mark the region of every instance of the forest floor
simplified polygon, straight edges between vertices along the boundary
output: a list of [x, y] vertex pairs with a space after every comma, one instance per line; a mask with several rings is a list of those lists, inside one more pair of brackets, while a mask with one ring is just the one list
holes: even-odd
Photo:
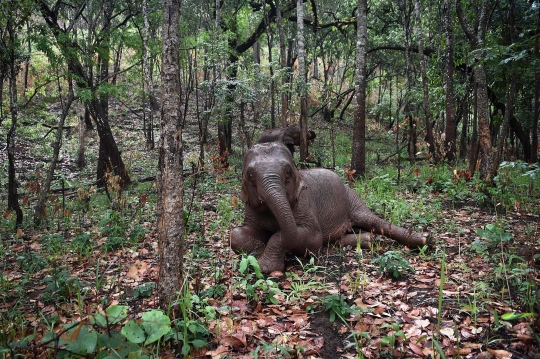
[[[210, 171], [203, 177], [186, 176], [186, 250], [184, 262], [187, 284], [182, 297], [188, 299], [186, 320], [200, 323], [205, 329], [191, 333], [193, 339], [205, 340], [205, 347], [190, 350], [189, 358], [283, 358], [373, 358], [390, 357], [538, 358], [540, 354], [539, 322], [540, 276], [540, 220], [538, 210], [508, 209], [484, 205], [470, 197], [456, 202], [440, 190], [394, 192], [395, 197], [412, 207], [420, 197], [423, 203], [440, 203], [429, 210], [432, 219], [422, 224], [433, 236], [432, 247], [412, 251], [382, 237], [376, 237], [371, 250], [330, 247], [317, 257], [301, 258], [287, 257], [285, 271], [260, 277], [248, 257], [235, 254], [228, 246], [229, 229], [242, 223], [242, 205], [235, 194], [239, 192], [239, 166], [226, 171]], [[3, 340], [14, 342], [33, 332], [32, 340], [18, 349], [28, 357], [50, 357], [58, 353], [58, 347], [41, 344], [49, 330], [60, 332], [62, 324], [88, 321], [95, 313], [115, 304], [129, 305], [129, 318], [139, 318], [145, 310], [157, 307], [152, 284], [158, 282], [157, 238], [155, 216], [155, 187], [149, 182], [136, 183], [119, 195], [116, 207], [109, 203], [104, 193], [91, 187], [92, 169], [77, 172], [70, 151], [64, 153], [59, 171], [65, 180], [63, 192], [57, 180], [49, 202], [47, 225], [37, 230], [28, 225], [17, 231], [13, 230], [11, 213], [4, 211], [2, 220], [0, 258], [0, 308]], [[48, 163], [31, 151], [34, 143], [19, 141], [17, 153], [18, 171], [21, 175], [23, 211], [31, 219], [36, 164]], [[133, 179], [152, 175], [155, 154], [139, 149], [136, 134], [116, 133], [126, 144], [123, 154], [129, 154]], [[163, 358], [173, 357], [180, 349], [172, 344], [148, 350], [150, 354]], [[92, 140], [89, 148], [95, 148], [97, 141]]]

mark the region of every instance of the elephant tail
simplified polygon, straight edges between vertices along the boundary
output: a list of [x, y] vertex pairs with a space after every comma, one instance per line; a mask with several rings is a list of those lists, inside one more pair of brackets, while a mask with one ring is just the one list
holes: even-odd
[[411, 248], [417, 248], [429, 244], [431, 239], [427, 233], [421, 233], [413, 230], [390, 224], [390, 223], [374, 214], [351, 188], [346, 187], [349, 207], [349, 215], [352, 226], [361, 228], [362, 230], [385, 236], [395, 240], [398, 242]]

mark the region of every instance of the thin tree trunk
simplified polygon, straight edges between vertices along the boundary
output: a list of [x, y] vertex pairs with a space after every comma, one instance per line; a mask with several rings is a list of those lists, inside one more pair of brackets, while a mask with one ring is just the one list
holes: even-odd
[[[540, 72], [537, 65], [535, 68], [535, 87], [534, 110], [533, 119], [532, 134], [531, 155], [529, 161], [530, 163], [534, 163], [539, 161], [538, 154], [538, 125], [540, 114]], [[535, 57], [537, 60], [540, 59], [540, 47], [539, 43], [540, 31], [540, 7], [537, 7], [536, 12], [536, 33], [534, 49]]]
[[[44, 206], [50, 187], [53, 177], [62, 143], [62, 134], [65, 120], [69, 113], [72, 104], [75, 98], [71, 79], [68, 79], [68, 98], [64, 103], [61, 99], [62, 107], [62, 112], [58, 121], [55, 138], [55, 142], [53, 144], [53, 154], [45, 180], [41, 187], [41, 190], [36, 204], [34, 208], [34, 225], [38, 226], [42, 223], [44, 211]], [[61, 87], [59, 82], [58, 87], [59, 93], [61, 93]]]
[[11, 19], [8, 19], [7, 24], [8, 36], [10, 37], [9, 58], [9, 101], [11, 117], [11, 125], [7, 134], [8, 171], [8, 209], [13, 210], [16, 215], [16, 227], [21, 227], [23, 220], [23, 213], [19, 205], [15, 167], [15, 141], [18, 118], [18, 105], [17, 82], [17, 68], [15, 56], [17, 38]]
[[297, 30], [298, 52], [298, 72], [299, 70], [298, 78], [300, 97], [300, 161], [303, 162], [307, 161], [309, 156], [307, 142], [307, 98], [308, 94], [306, 74], [306, 69], [304, 47], [304, 32], [303, 21], [304, 17], [303, 4], [303, 0], [297, 0]]
[[[280, 3], [280, 0], [275, 0], [276, 10], [276, 19], [279, 37], [280, 61], [281, 70], [284, 71], [287, 67], [287, 54], [285, 42], [285, 36], [283, 26]], [[286, 91], [282, 87], [281, 94], [281, 107], [280, 122], [282, 127], [286, 127], [289, 113], [288, 106], [288, 96]], [[282, 74], [282, 86], [285, 87], [287, 83], [287, 78], [286, 74]]]
[[144, 100], [145, 106], [143, 106], [143, 114], [146, 125], [145, 135], [146, 139], [146, 145], [148, 149], [153, 149], [155, 145], [153, 126], [153, 112], [156, 102], [153, 89], [154, 85], [149, 67], [150, 65], [149, 59], [150, 59], [148, 43], [150, 32], [148, 17], [147, 0], [143, 0], [142, 9], [143, 13], [144, 27], [142, 52], [143, 58], [143, 66], [144, 80], [143, 97], [144, 99], [148, 98], [148, 104]]
[[[183, 186], [182, 119], [182, 111], [180, 91], [179, 47], [180, 39], [179, 29], [180, 5], [180, 0], [163, 0], [163, 7], [162, 52], [161, 119], [160, 123], [161, 135], [159, 146], [159, 159], [157, 179], [158, 201], [159, 266], [158, 296], [160, 307], [167, 312], [176, 298], [183, 285], [183, 275], [182, 270], [184, 246]], [[180, 306], [173, 306], [172, 311], [175, 315], [179, 315]]]
[[483, 50], [488, 18], [488, 4], [492, 4], [488, 0], [484, 0], [479, 3], [475, 14], [474, 27], [469, 24], [462, 8], [461, 0], [457, 0], [456, 5], [456, 11], [461, 25], [474, 51], [474, 60], [476, 64], [473, 70], [477, 103], [479, 145], [480, 167], [480, 178], [490, 185], [492, 181], [491, 174], [491, 170], [493, 166], [493, 149], [491, 143], [491, 136], [489, 126], [489, 109], [485, 65], [483, 61], [484, 55]]
[[445, 57], [445, 91], [446, 99], [445, 103], [446, 109], [445, 115], [446, 119], [444, 146], [446, 154], [446, 159], [451, 163], [453, 163], [455, 159], [456, 147], [456, 126], [455, 107], [453, 85], [453, 74], [454, 70], [453, 53], [454, 42], [453, 37], [451, 11], [451, 7], [450, 0], [444, 0], [443, 12], [446, 42]]
[[512, 71], [509, 77], [506, 81], [506, 98], [505, 111], [500, 133], [498, 137], [498, 142], [492, 169], [491, 170], [491, 178], [494, 178], [496, 176], [500, 162], [501, 162], [504, 143], [508, 134], [510, 118], [512, 117], [513, 105], [516, 89], [516, 74]]
[[366, 119], [366, 92], [367, 78], [366, 74], [367, 60], [367, 0], [358, 0], [357, 4], [358, 8], [357, 21], [357, 40], [356, 53], [355, 90], [356, 104], [355, 119], [352, 146], [352, 150], [351, 169], [356, 171], [354, 176], [364, 176], [366, 169], [366, 154], [365, 141]]
[[413, 78], [413, 69], [410, 45], [411, 39], [410, 15], [406, 0], [399, 0], [398, 2], [403, 18], [403, 28], [405, 40], [406, 71], [407, 81], [407, 92], [405, 96], [404, 111], [404, 115], [408, 122], [408, 149], [409, 159], [411, 162], [415, 162], [416, 150], [416, 138], [414, 121], [412, 113], [410, 98], [414, 79]]
[[415, 0], [415, 14], [417, 25], [418, 47], [420, 62], [422, 83], [423, 95], [423, 102], [426, 130], [426, 139], [429, 146], [429, 152], [436, 162], [439, 160], [436, 157], [434, 136], [431, 122], [430, 103], [427, 72], [426, 59], [425, 55], [424, 55], [423, 38], [420, 14], [419, 0]]
[[77, 154], [77, 167], [82, 170], [86, 165], [85, 157], [86, 139], [86, 132], [87, 128], [85, 122], [85, 115], [87, 111], [83, 103], [82, 106], [84, 107], [83, 114], [79, 113], [82, 111], [78, 111], [78, 132], [79, 146]]

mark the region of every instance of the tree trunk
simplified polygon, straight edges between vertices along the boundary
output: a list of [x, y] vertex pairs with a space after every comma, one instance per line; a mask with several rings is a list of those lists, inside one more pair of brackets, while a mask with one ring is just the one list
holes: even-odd
[[[43, 218], [45, 201], [50, 188], [57, 162], [62, 142], [62, 134], [65, 120], [69, 113], [72, 104], [75, 98], [74, 92], [73, 91], [72, 80], [68, 78], [68, 97], [64, 104], [62, 102], [62, 112], [58, 121], [55, 138], [55, 142], [53, 144], [53, 155], [47, 173], [47, 177], [42, 185], [38, 200], [34, 208], [34, 225], [39, 226], [42, 222]], [[61, 88], [59, 84], [59, 92], [61, 94]]]
[[491, 178], [494, 178], [497, 174], [499, 165], [502, 158], [503, 147], [508, 133], [510, 119], [512, 116], [513, 109], [513, 105], [516, 89], [516, 77], [513, 71], [510, 74], [509, 78], [506, 79], [506, 98], [505, 111], [500, 133], [498, 137], [498, 142], [492, 169], [491, 170]]
[[303, 21], [304, 17], [303, 4], [303, 0], [297, 0], [297, 24], [298, 58], [298, 72], [299, 70], [298, 78], [300, 98], [300, 162], [304, 162], [307, 161], [309, 156], [307, 142], [307, 100], [308, 92], [306, 74], [306, 69], [304, 47], [304, 32]]
[[474, 58], [475, 66], [473, 71], [475, 86], [478, 124], [480, 167], [480, 178], [488, 184], [492, 183], [491, 172], [493, 164], [493, 149], [491, 143], [491, 136], [489, 126], [489, 109], [485, 65], [483, 61], [484, 56], [483, 51], [489, 13], [487, 5], [492, 3], [488, 0], [480, 1], [477, 7], [475, 7], [475, 25], [471, 26], [462, 8], [462, 0], [456, 0], [456, 10], [460, 24], [464, 31], [474, 52]]
[[423, 40], [420, 12], [419, 0], [415, 0], [415, 14], [417, 25], [418, 47], [420, 62], [422, 83], [423, 95], [423, 103], [425, 120], [426, 130], [426, 140], [429, 146], [429, 155], [434, 158], [435, 162], [439, 162], [436, 157], [434, 136], [431, 121], [430, 104], [426, 60], [426, 56], [424, 55]]
[[[533, 116], [532, 137], [532, 149], [530, 158], [528, 163], [535, 163], [539, 161], [538, 154], [538, 125], [540, 114], [540, 72], [537, 65], [535, 68], [535, 83], [534, 112]], [[540, 47], [539, 43], [540, 31], [540, 7], [537, 6], [536, 11], [536, 33], [534, 49], [535, 58], [540, 60]]]
[[406, 0], [399, 0], [398, 2], [403, 18], [403, 28], [405, 40], [406, 71], [407, 81], [407, 92], [405, 96], [404, 111], [404, 115], [408, 122], [408, 148], [409, 160], [414, 163], [416, 154], [416, 138], [415, 127], [412, 113], [410, 97], [414, 80], [412, 71], [413, 69], [410, 45], [411, 39], [410, 14]]
[[[280, 60], [280, 66], [282, 71], [287, 68], [287, 52], [285, 42], [285, 36], [283, 26], [281, 13], [280, 0], [275, 0], [276, 10], [276, 19], [278, 31], [279, 38]], [[280, 122], [282, 127], [286, 127], [288, 118], [288, 98], [287, 93], [282, 87], [281, 94], [281, 107]], [[282, 86], [285, 87], [287, 83], [287, 76], [284, 74], [282, 74]]]
[[366, 119], [366, 92], [367, 78], [366, 74], [367, 58], [367, 0], [358, 0], [357, 4], [358, 8], [357, 21], [357, 35], [355, 83], [355, 88], [356, 106], [352, 150], [351, 169], [356, 171], [354, 176], [364, 176], [366, 169], [366, 156], [365, 141]]
[[[159, 160], [157, 177], [158, 203], [159, 269], [158, 293], [159, 305], [164, 311], [168, 311], [182, 288], [183, 282], [182, 268], [184, 247], [183, 185], [182, 120], [180, 97], [181, 88], [179, 62], [179, 20], [180, 0], [163, 0], [163, 8], [161, 90], [161, 119], [160, 123], [161, 135], [159, 146]], [[179, 315], [180, 306], [173, 306], [173, 313]]]
[[453, 85], [453, 74], [454, 70], [453, 51], [454, 44], [452, 26], [452, 21], [450, 4], [450, 0], [444, 0], [443, 12], [446, 42], [445, 57], [445, 91], [446, 99], [445, 103], [446, 109], [446, 120], [444, 146], [446, 154], [446, 159], [451, 163], [453, 163], [455, 159], [456, 149], [456, 128], [455, 107]]
[[143, 95], [143, 99], [148, 99], [148, 102], [144, 101], [143, 111], [143, 115], [146, 125], [145, 133], [146, 141], [146, 145], [148, 149], [153, 149], [155, 145], [153, 126], [154, 121], [153, 118], [153, 111], [155, 107], [156, 101], [153, 88], [154, 86], [149, 65], [150, 67], [150, 57], [148, 43], [150, 32], [147, 7], [147, 0], [143, 0], [142, 9], [143, 13], [144, 27], [143, 44], [142, 49], [144, 82]]
[[7, 20], [7, 27], [10, 45], [8, 49], [9, 63], [9, 102], [11, 117], [11, 125], [7, 134], [8, 173], [8, 209], [14, 211], [16, 215], [16, 228], [21, 227], [23, 220], [23, 213], [19, 205], [15, 167], [15, 141], [18, 117], [17, 73], [18, 68], [15, 57], [17, 38], [11, 19]]
[[77, 155], [77, 166], [79, 170], [83, 169], [86, 165], [85, 157], [86, 141], [86, 126], [84, 118], [84, 113], [86, 113], [86, 110], [83, 110], [82, 116], [79, 112], [78, 119], [78, 133], [79, 145]]

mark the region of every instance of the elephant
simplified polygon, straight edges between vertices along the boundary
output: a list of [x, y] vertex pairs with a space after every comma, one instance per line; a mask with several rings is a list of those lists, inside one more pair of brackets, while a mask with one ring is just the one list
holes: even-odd
[[[304, 256], [310, 253], [317, 254], [325, 244], [338, 243], [344, 245], [353, 245], [370, 239], [371, 234], [384, 235], [410, 247], [420, 247], [430, 243], [430, 235], [393, 225], [375, 215], [352, 189], [344, 184], [337, 174], [330, 170], [321, 168], [297, 169], [290, 152], [284, 144], [277, 142], [255, 144], [244, 156], [240, 198], [246, 205], [243, 225], [230, 230], [230, 246], [234, 251], [251, 253], [259, 255], [258, 261], [261, 270], [265, 273], [284, 270], [285, 253], [289, 252], [295, 255]], [[353, 232], [353, 227], [366, 231], [359, 237]]]
[[[290, 152], [294, 154], [295, 151], [294, 146], [300, 146], [300, 125], [296, 124], [288, 127], [280, 128], [275, 128], [267, 130], [261, 133], [259, 137], [258, 143], [276, 142], [280, 142], [286, 145]], [[308, 143], [312, 143], [316, 136], [315, 131], [309, 130], [307, 134]]]

